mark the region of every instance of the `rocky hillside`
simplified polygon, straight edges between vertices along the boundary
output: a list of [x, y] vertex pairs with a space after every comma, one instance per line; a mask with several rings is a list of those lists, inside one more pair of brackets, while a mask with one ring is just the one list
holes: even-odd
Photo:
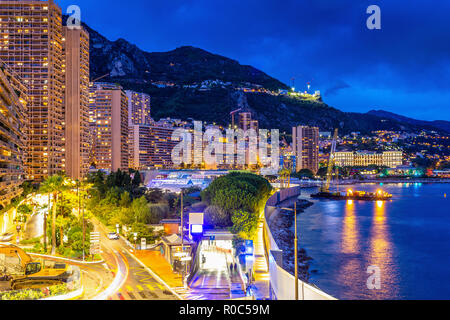
[[184, 46], [168, 52], [146, 52], [141, 50], [136, 46], [123, 39], [119, 39], [115, 41], [110, 41], [96, 31], [84, 24], [90, 35], [91, 76], [92, 80], [109, 72], [109, 79], [116, 79], [139, 83], [164, 82], [182, 85], [202, 82], [204, 80], [212, 80], [219, 79], [225, 82], [259, 84], [269, 89], [287, 88], [286, 85], [251, 66], [242, 65], [236, 61], [219, 55], [213, 54], [201, 49], [189, 46]]
[[425, 128], [435, 128], [440, 129], [450, 134], [450, 121], [439, 120], [431, 121], [427, 121], [414, 119], [403, 116], [397, 114], [382, 110], [372, 110], [366, 113], [368, 114], [377, 116], [386, 119], [390, 119], [401, 122], [416, 125], [421, 126]]
[[[299, 124], [319, 126], [322, 131], [330, 131], [337, 126], [342, 134], [354, 131], [367, 132], [380, 129], [416, 131], [421, 129], [421, 124], [406, 122], [400, 119], [381, 117], [375, 114], [346, 113], [329, 106], [320, 99], [299, 99], [272, 94], [280, 89], [287, 89], [286, 85], [253, 67], [239, 64], [237, 61], [197, 48], [186, 46], [167, 52], [145, 52], [122, 38], [112, 42], [96, 31], [84, 24], [90, 35], [90, 72], [93, 80], [106, 74], [100, 81], [118, 82], [126, 89], [150, 93], [152, 100], [152, 117], [157, 120], [162, 117], [168, 117], [185, 119], [190, 118], [227, 125], [230, 121], [229, 111], [242, 107], [253, 112], [255, 118], [259, 120], [262, 128], [278, 128], [289, 133], [292, 127]], [[243, 92], [243, 86], [254, 90]]]

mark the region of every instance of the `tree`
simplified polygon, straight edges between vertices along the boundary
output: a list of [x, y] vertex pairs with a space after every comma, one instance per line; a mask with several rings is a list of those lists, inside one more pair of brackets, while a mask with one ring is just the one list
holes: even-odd
[[28, 194], [32, 193], [34, 189], [31, 183], [27, 181], [26, 181], [22, 183], [21, 188], [23, 189], [22, 196], [26, 197]]
[[20, 205], [17, 209], [17, 212], [22, 215], [27, 215], [31, 213], [32, 213], [33, 210], [32, 209], [29, 205], [25, 204]]
[[[50, 194], [53, 194], [52, 200], [53, 198], [52, 211], [52, 254], [55, 254], [56, 248], [56, 206], [58, 198], [59, 193], [63, 191], [66, 187], [64, 184], [64, 177], [60, 175], [53, 175], [44, 180], [42, 184], [40, 189], [41, 193], [49, 193], [49, 205], [50, 203]], [[44, 246], [46, 251], [46, 233], [44, 229]], [[44, 215], [44, 226], [46, 226], [46, 215]], [[50, 205], [49, 208], [50, 211]]]
[[162, 189], [153, 188], [151, 189], [149, 189], [145, 194], [145, 196], [148, 202], [152, 203], [156, 203], [161, 202], [164, 198], [164, 193], [160, 190]]
[[327, 168], [329, 167], [325, 166], [320, 168], [319, 169], [317, 173], [317, 175], [323, 178], [326, 177], [327, 172]]
[[132, 182], [132, 185], [136, 187], [139, 187], [142, 182], [140, 173], [138, 172], [140, 171], [136, 171], [134, 174]]
[[251, 239], [254, 235], [257, 229], [258, 221], [258, 214], [242, 210], [235, 210], [231, 218], [233, 225], [231, 228], [231, 233], [237, 234], [241, 237], [245, 239]]
[[202, 200], [207, 204], [214, 207], [208, 209], [208, 218], [210, 222], [219, 224], [220, 226], [233, 224], [232, 216], [238, 211], [246, 212], [250, 214], [258, 214], [260, 210], [270, 195], [272, 188], [269, 182], [261, 176], [245, 172], [232, 172], [227, 175], [217, 178], [204, 190], [201, 193]]
[[314, 174], [310, 169], [304, 168], [293, 174], [294, 177], [301, 178], [305, 177], [308, 178], [313, 178], [314, 176]]
[[134, 243], [134, 235], [135, 231], [137, 233], [137, 237], [138, 239], [145, 238], [148, 242], [152, 242], [157, 238], [159, 237], [159, 234], [155, 234], [152, 227], [149, 227], [142, 223], [134, 223], [131, 228], [131, 232], [128, 233], [128, 240], [133, 243]]
[[145, 223], [150, 213], [150, 209], [147, 202], [146, 198], [143, 196], [141, 197], [133, 200], [132, 205], [131, 203], [131, 208], [133, 212], [135, 219], [136, 222]]
[[217, 206], [211, 205], [206, 208], [204, 212], [205, 224], [206, 225], [208, 225], [222, 228], [223, 227], [228, 227], [232, 225], [231, 218], [229, 214], [224, 210]]
[[126, 191], [121, 194], [119, 202], [119, 206], [122, 207], [128, 208], [129, 207], [131, 203], [131, 199], [129, 193]]

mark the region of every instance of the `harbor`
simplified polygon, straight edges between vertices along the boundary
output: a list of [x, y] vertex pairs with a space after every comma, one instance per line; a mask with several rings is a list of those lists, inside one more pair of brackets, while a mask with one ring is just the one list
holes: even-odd
[[[315, 203], [297, 216], [299, 227], [299, 247], [304, 248], [312, 259], [309, 263], [310, 276], [309, 281], [339, 299], [450, 299], [450, 288], [444, 285], [450, 278], [449, 264], [450, 240], [450, 216], [448, 215], [450, 184], [395, 183], [383, 185], [383, 189], [392, 194], [395, 201], [334, 201], [326, 199], [311, 199]], [[380, 269], [381, 289], [368, 289], [367, 280], [370, 275], [367, 270], [371, 266], [376, 266]], [[379, 183], [352, 184], [352, 189], [364, 190], [368, 192], [374, 192], [380, 187]], [[302, 189], [301, 199], [310, 199], [310, 194], [316, 192], [317, 188]]]

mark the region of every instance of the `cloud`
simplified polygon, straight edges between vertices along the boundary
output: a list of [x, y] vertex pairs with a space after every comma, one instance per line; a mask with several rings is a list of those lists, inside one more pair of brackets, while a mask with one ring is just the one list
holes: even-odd
[[325, 91], [324, 96], [328, 96], [337, 94], [338, 92], [339, 91], [343, 89], [350, 88], [351, 86], [345, 82], [341, 80], [340, 81], [336, 83]]

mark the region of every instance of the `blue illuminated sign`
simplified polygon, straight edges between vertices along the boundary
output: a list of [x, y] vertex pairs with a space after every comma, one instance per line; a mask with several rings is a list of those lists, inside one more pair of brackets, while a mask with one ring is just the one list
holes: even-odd
[[203, 225], [199, 224], [192, 224], [191, 227], [191, 233], [194, 234], [199, 234], [203, 232]]

